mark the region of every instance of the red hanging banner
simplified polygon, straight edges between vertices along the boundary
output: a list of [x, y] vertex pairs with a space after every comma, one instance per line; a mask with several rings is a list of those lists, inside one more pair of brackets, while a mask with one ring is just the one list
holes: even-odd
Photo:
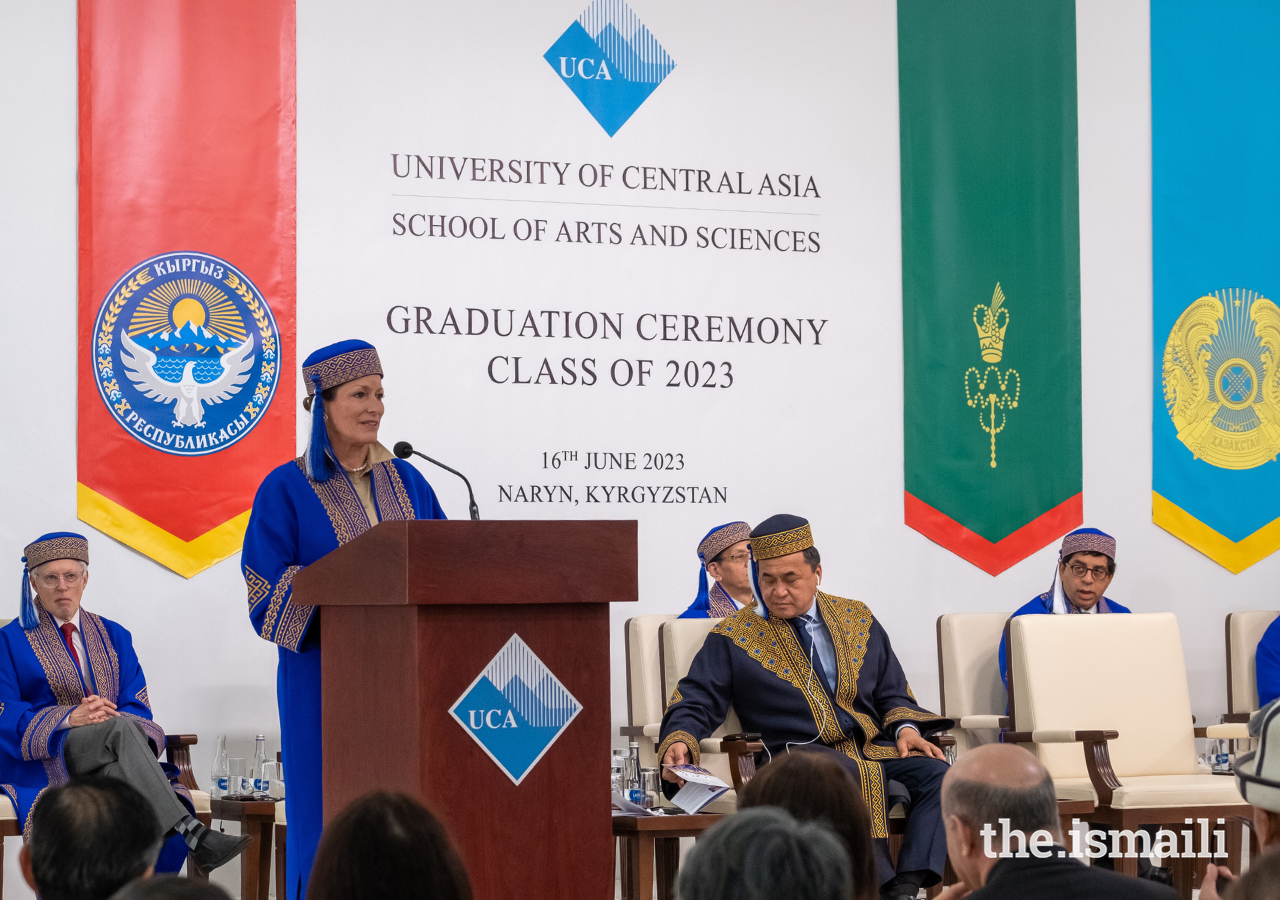
[[240, 550], [255, 490], [268, 471], [295, 453], [296, 109], [294, 0], [79, 0], [79, 336], [77, 505], [79, 518], [188, 578]]

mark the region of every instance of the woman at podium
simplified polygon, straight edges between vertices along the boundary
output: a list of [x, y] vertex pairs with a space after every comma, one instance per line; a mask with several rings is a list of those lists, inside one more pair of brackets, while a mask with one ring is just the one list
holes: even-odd
[[376, 348], [364, 341], [348, 340], [319, 349], [306, 358], [302, 369], [312, 423], [309, 444], [303, 456], [278, 467], [267, 476], [256, 494], [244, 543], [242, 568], [248, 589], [249, 616], [258, 636], [279, 645], [278, 694], [283, 756], [288, 782], [287, 884], [289, 900], [302, 900], [322, 828], [321, 641], [319, 622], [312, 623], [315, 607], [292, 603], [292, 580], [300, 570], [384, 520], [445, 519], [432, 488], [414, 467], [398, 459], [377, 440], [384, 409], [381, 364]]

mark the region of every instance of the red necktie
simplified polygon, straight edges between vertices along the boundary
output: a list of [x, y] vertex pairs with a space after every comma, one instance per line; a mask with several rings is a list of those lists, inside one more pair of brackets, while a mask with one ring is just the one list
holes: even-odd
[[72, 638], [75, 628], [73, 623], [68, 622], [60, 626], [67, 648], [78, 669], [80, 668], [80, 661], [73, 642]]

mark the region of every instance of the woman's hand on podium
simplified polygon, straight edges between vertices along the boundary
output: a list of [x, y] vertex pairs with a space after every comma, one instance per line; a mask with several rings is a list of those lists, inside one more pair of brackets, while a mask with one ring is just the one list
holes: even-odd
[[675, 742], [668, 749], [662, 760], [663, 771], [662, 778], [669, 782], [674, 782], [683, 787], [685, 782], [665, 767], [670, 766], [689, 765], [692, 761], [690, 752], [686, 744], [682, 742]]

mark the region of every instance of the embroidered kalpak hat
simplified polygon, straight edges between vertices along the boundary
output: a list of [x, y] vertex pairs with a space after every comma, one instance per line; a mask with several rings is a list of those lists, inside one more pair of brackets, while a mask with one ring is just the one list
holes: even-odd
[[1247, 803], [1280, 814], [1280, 699], [1270, 703], [1252, 715], [1248, 724], [1248, 732], [1257, 749], [1253, 752], [1238, 757], [1235, 766], [1237, 787]]
[[802, 517], [786, 514], [780, 514], [771, 517], [760, 523], [749, 533], [753, 556], [756, 561], [779, 557], [799, 552], [814, 546], [814, 542], [808, 521]]
[[751, 529], [748, 523], [740, 521], [725, 524], [712, 529], [707, 533], [698, 545], [698, 557], [704, 566], [726, 549], [734, 544], [749, 539]]
[[325, 425], [323, 391], [368, 375], [383, 375], [380, 359], [374, 346], [362, 340], [346, 340], [321, 348], [307, 357], [303, 366], [303, 379], [306, 384], [308, 397], [312, 398], [312, 425], [308, 449], [304, 457], [307, 475], [315, 481], [326, 482], [335, 474], [332, 450]]
[[691, 609], [710, 609], [710, 602], [708, 578], [705, 566], [723, 551], [734, 544], [749, 539], [750, 527], [746, 522], [737, 521], [712, 528], [700, 542], [698, 548], [698, 557], [702, 565], [699, 574], [699, 590]]
[[20, 624], [24, 629], [29, 630], [38, 626], [39, 621], [30, 586], [30, 570], [51, 561], [63, 559], [76, 559], [88, 564], [89, 560], [87, 539], [83, 535], [69, 532], [55, 532], [43, 535], [24, 548], [22, 578], [20, 596]]
[[1071, 532], [1064, 537], [1060, 550], [1060, 561], [1075, 552], [1088, 552], [1106, 555], [1114, 561], [1116, 557], [1116, 542], [1115, 538], [1095, 528], [1085, 527]]
[[332, 387], [372, 374], [384, 375], [375, 346], [360, 340], [346, 340], [321, 348], [308, 356], [303, 363], [303, 378], [309, 396]]

